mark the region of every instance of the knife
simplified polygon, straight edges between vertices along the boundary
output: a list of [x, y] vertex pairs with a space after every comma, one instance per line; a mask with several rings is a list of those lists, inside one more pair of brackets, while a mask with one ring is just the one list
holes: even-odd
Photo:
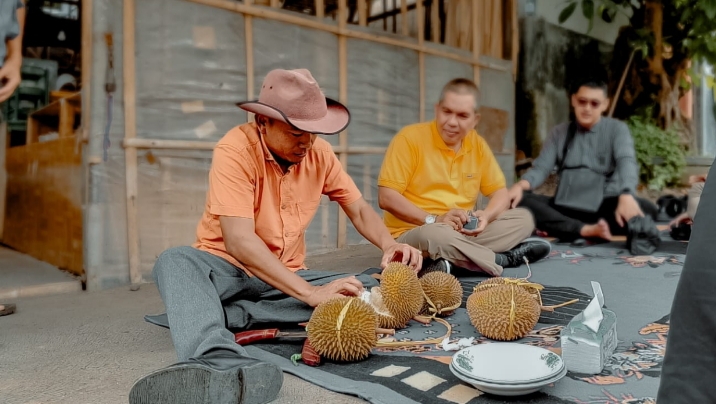
[[275, 329], [254, 330], [235, 333], [235, 343], [242, 345], [246, 345], [263, 340], [279, 338], [307, 338], [307, 331], [302, 331], [290, 332], [284, 331], [274, 328]]

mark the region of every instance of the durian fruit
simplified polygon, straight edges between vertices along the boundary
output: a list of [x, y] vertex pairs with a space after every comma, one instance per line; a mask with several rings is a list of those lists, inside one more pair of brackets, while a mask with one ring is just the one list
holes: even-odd
[[512, 341], [523, 337], [529, 333], [536, 325], [540, 315], [540, 306], [536, 299], [522, 287], [513, 283], [498, 285], [474, 292], [467, 300], [467, 312], [473, 326], [484, 336], [491, 339], [503, 341]]
[[459, 307], [462, 301], [463, 291], [459, 281], [454, 275], [443, 272], [429, 272], [420, 279], [420, 283], [426, 298], [426, 302], [423, 306], [421, 313], [427, 315], [448, 316], [452, 314], [457, 307]]
[[328, 300], [316, 307], [307, 325], [307, 334], [311, 344], [321, 356], [331, 360], [347, 362], [365, 359], [377, 343], [376, 329], [378, 324], [376, 312], [370, 305], [359, 298], [351, 297], [345, 297]]
[[399, 262], [390, 262], [382, 272], [380, 286], [371, 289], [370, 302], [378, 314], [380, 328], [404, 328], [410, 320], [419, 314], [424, 304], [424, 297], [421, 285], [416, 273], [407, 266]]

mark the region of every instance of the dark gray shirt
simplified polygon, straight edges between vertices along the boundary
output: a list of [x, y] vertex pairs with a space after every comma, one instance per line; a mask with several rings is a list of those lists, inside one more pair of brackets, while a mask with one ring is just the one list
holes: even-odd
[[[638, 166], [636, 160], [633, 140], [626, 124], [618, 120], [606, 117], [602, 117], [598, 123], [590, 130], [577, 129], [574, 139], [570, 145], [565, 163], [565, 167], [585, 166], [597, 172], [604, 174], [606, 178], [604, 196], [616, 196], [624, 192], [635, 192], [638, 182]], [[542, 184], [553, 170], [557, 168], [561, 161], [562, 154], [568, 131], [569, 123], [565, 122], [553, 128], [540, 153], [533, 163], [533, 167], [522, 177], [534, 189]]]
[[6, 41], [16, 38], [20, 32], [20, 27], [17, 18], [17, 9], [24, 7], [22, 0], [0, 0], [0, 67], [4, 64], [7, 54], [7, 50]]

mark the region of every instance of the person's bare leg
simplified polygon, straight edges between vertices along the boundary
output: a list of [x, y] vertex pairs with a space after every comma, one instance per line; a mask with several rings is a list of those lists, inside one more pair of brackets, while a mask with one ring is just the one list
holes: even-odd
[[580, 235], [583, 237], [596, 238], [601, 238], [607, 240], [611, 240], [612, 236], [608, 223], [604, 219], [600, 219], [596, 224], [586, 225], [583, 226], [580, 231]]

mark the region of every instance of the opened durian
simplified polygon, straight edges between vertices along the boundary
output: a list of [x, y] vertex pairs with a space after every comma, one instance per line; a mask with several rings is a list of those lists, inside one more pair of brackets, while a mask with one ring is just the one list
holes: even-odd
[[467, 300], [467, 312], [473, 326], [483, 335], [487, 338], [504, 341], [512, 341], [523, 337], [533, 330], [540, 316], [540, 304], [525, 288], [515, 283], [505, 283], [482, 288], [478, 290], [479, 284], [475, 291]]
[[427, 315], [448, 316], [453, 313], [455, 309], [459, 307], [462, 301], [463, 292], [462, 287], [455, 276], [444, 272], [429, 272], [420, 279], [420, 283], [426, 298], [426, 301], [422, 309], [421, 313]]
[[355, 361], [365, 359], [377, 343], [376, 329], [378, 325], [376, 312], [370, 305], [359, 298], [347, 297], [333, 299], [318, 305], [315, 309], [307, 325], [307, 334], [312, 346], [321, 356], [334, 361]]
[[379, 327], [386, 328], [404, 328], [410, 320], [419, 314], [424, 304], [424, 298], [420, 282], [415, 272], [406, 265], [399, 262], [390, 262], [381, 273], [380, 287], [373, 287], [370, 292], [370, 303], [378, 314]]

